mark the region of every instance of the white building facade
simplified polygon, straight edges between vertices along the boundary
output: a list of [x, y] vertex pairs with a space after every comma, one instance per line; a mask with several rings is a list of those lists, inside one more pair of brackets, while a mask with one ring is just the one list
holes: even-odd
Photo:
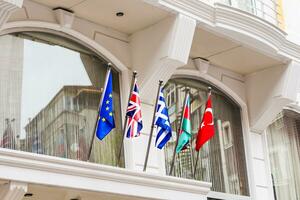
[[[300, 199], [300, 114], [299, 102], [300, 86], [300, 29], [297, 9], [300, 3], [295, 0], [223, 0], [219, 1], [183, 0], [73, 0], [66, 1], [49, 0], [0, 0], [0, 78], [0, 103], [0, 127], [8, 126], [6, 119], [15, 119], [13, 129], [8, 133], [14, 137], [9, 142], [5, 137], [5, 128], [0, 129], [0, 200], [43, 200], [142, 199], [281, 200], [285, 199], [296, 200]], [[192, 132], [196, 133], [201, 121], [207, 93], [207, 87], [212, 87], [213, 106], [215, 117], [215, 137], [200, 150], [196, 175], [192, 170], [197, 154], [190, 148], [176, 156], [175, 172], [169, 176], [170, 162], [183, 100], [185, 87], [191, 89]], [[151, 145], [147, 171], [143, 173], [143, 168], [159, 79], [163, 80], [173, 131], [173, 137], [165, 149], [160, 150]], [[116, 127], [103, 141], [95, 139], [90, 163], [86, 156], [93, 133], [94, 122], [97, 118], [97, 107], [104, 82], [108, 62], [113, 64], [113, 91]], [[121, 148], [124, 119], [133, 71], [137, 71], [142, 105], [143, 129], [140, 137], [132, 139], [125, 138], [123, 148]], [[122, 149], [120, 163], [117, 157]]]

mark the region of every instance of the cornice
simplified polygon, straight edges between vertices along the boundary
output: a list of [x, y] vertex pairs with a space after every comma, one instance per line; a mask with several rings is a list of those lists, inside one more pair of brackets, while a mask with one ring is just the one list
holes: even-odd
[[284, 62], [288, 62], [290, 60], [296, 60], [300, 61], [300, 46], [287, 39], [287, 34], [278, 27], [257, 16], [233, 7], [218, 3], [209, 3], [199, 0], [144, 0], [154, 5], [175, 13], [181, 13], [197, 20], [198, 25], [205, 28], [236, 41], [237, 42], [250, 47], [254, 49]]
[[[60, 158], [23, 152], [0, 148], [0, 178], [30, 183], [41, 184], [45, 184], [49, 185], [103, 192], [109, 192], [118, 193], [122, 195], [133, 195], [138, 197], [153, 198], [157, 199], [164, 196], [161, 194], [155, 194], [131, 193], [134, 191], [142, 190], [146, 189], [150, 191], [154, 189], [166, 191], [167, 194], [171, 190], [174, 194], [179, 193], [179, 195], [185, 194], [189, 194], [197, 196], [207, 195], [210, 190], [211, 183], [185, 179], [168, 176], [164, 176], [125, 169], [86, 162]], [[93, 183], [97, 183], [98, 185], [92, 184], [95, 186], [87, 187], [87, 185]], [[105, 183], [107, 187], [104, 188], [99, 186]], [[80, 183], [76, 182], [79, 178], [82, 182]], [[55, 177], [61, 177], [61, 179], [55, 179]], [[115, 183], [117, 188], [113, 188]], [[25, 173], [18, 174], [20, 171]], [[108, 188], [108, 182], [110, 184]]]

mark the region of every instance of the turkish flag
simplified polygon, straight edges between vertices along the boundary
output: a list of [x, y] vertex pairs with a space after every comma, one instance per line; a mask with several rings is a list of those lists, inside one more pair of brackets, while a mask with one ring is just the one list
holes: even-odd
[[202, 146], [209, 140], [214, 136], [214, 124], [212, 108], [211, 95], [210, 93], [207, 100], [205, 111], [202, 120], [201, 124], [198, 131], [196, 143], [196, 151], [199, 151]]

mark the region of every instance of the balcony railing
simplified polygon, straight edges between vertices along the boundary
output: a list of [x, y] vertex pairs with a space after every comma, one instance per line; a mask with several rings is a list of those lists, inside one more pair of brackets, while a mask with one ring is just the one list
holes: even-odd
[[277, 0], [210, 0], [210, 3], [220, 3], [234, 7], [250, 13], [255, 15], [282, 29], [284, 28], [284, 24], [281, 5], [279, 4]]

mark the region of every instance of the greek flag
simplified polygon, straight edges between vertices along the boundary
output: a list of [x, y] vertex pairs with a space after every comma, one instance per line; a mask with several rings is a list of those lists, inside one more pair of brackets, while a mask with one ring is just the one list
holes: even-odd
[[155, 145], [157, 148], [162, 149], [167, 142], [168, 142], [172, 135], [172, 131], [169, 118], [168, 111], [163, 94], [163, 88], [161, 87], [158, 99], [158, 102], [156, 110], [156, 114], [155, 123], [154, 123], [157, 127], [157, 135]]

